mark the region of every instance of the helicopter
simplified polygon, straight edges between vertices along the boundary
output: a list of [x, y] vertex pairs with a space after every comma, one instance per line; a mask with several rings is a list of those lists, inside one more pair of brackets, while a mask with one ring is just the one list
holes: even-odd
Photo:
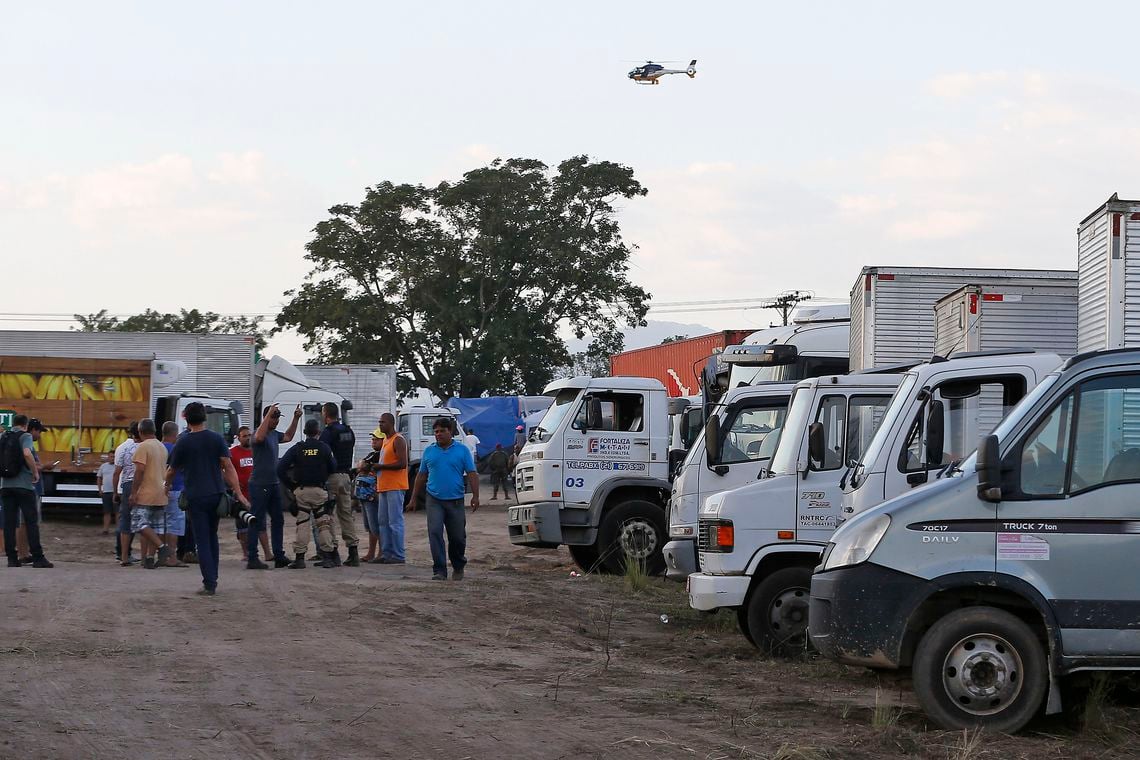
[[694, 78], [696, 74], [696, 59], [692, 59], [686, 69], [667, 69], [659, 63], [648, 61], [643, 65], [637, 67], [629, 72], [628, 78], [639, 84], [649, 84], [658, 85], [661, 77], [670, 74], [687, 74], [689, 78]]

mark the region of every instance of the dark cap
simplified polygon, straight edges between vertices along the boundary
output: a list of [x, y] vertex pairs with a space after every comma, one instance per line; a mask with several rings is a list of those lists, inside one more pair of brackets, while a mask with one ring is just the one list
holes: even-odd
[[43, 431], [46, 429], [38, 418], [30, 418], [26, 428], [29, 432], [34, 430], [38, 430]]

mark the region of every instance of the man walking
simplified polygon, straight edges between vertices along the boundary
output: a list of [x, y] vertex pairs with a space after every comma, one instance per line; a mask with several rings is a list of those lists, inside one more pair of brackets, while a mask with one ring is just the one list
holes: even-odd
[[213, 597], [218, 581], [218, 531], [219, 517], [218, 508], [227, 484], [244, 507], [250, 507], [248, 499], [243, 495], [225, 442], [221, 435], [205, 428], [207, 416], [204, 405], [199, 402], [192, 402], [184, 409], [189, 431], [179, 438], [173, 449], [166, 475], [166, 484], [169, 489], [175, 475], [180, 471], [184, 476], [184, 493], [188, 506], [188, 513], [193, 529], [201, 574], [204, 588], [197, 593]]
[[325, 487], [337, 463], [332, 451], [324, 442], [318, 439], [319, 425], [315, 419], [305, 422], [304, 432], [306, 440], [292, 447], [278, 464], [277, 475], [294, 494], [293, 516], [297, 517], [294, 542], [295, 561], [289, 565], [289, 569], [304, 569], [310, 533], [315, 532], [322, 568], [336, 567], [334, 560], [333, 519], [327, 507], [331, 495]]
[[[252, 459], [253, 467], [248, 486], [250, 499], [258, 533], [248, 536], [248, 569], [267, 569], [268, 565], [258, 559], [256, 534], [261, 536], [263, 546], [268, 515], [271, 533], [272, 553], [275, 568], [286, 568], [289, 563], [283, 547], [284, 516], [277, 468], [279, 456], [279, 444], [292, 441], [303, 412], [299, 404], [294, 411], [291, 422], [283, 435], [276, 427], [282, 415], [277, 404], [273, 404], [265, 413], [252, 439]], [[270, 555], [266, 549], [266, 560]]]
[[141, 441], [133, 455], [135, 473], [129, 498], [131, 509], [131, 532], [141, 536], [144, 569], [153, 569], [157, 568], [160, 552], [164, 542], [159, 533], [165, 533], [165, 514], [168, 501], [165, 480], [167, 461], [167, 449], [156, 438], [156, 425], [151, 418], [140, 420], [138, 428]]
[[510, 456], [500, 443], [497, 443], [494, 451], [489, 455], [487, 463], [490, 471], [491, 482], [493, 489], [492, 501], [497, 500], [500, 487], [503, 491], [504, 499], [509, 497], [508, 491], [509, 487], [507, 478]]
[[[186, 565], [182, 558], [183, 551], [178, 546], [184, 539], [186, 531], [186, 514], [178, 504], [183, 488], [183, 477], [180, 471], [173, 478], [167, 496], [165, 511], [165, 522], [163, 536], [165, 552], [160, 552], [159, 565], [167, 567], [185, 567]], [[161, 430], [163, 446], [167, 452], [167, 462], [178, 437], [179, 432], [177, 423], [173, 421], [165, 421]]]
[[28, 417], [20, 413], [13, 416], [11, 429], [5, 432], [0, 440], [0, 505], [3, 511], [3, 530], [8, 567], [20, 567], [21, 563], [17, 549], [16, 530], [18, 522], [21, 518], [25, 526], [33, 568], [50, 568], [54, 565], [45, 558], [40, 540], [35, 485], [39, 480], [40, 474], [33, 452], [33, 438], [27, 431]]
[[131, 532], [131, 517], [129, 503], [129, 496], [135, 468], [133, 461], [134, 450], [138, 445], [138, 421], [130, 423], [127, 439], [116, 448], [114, 460], [115, 468], [113, 478], [114, 500], [118, 507], [118, 517], [117, 532], [119, 544], [118, 558], [124, 567], [133, 563], [130, 557], [130, 547], [133, 536]]
[[[356, 437], [350, 427], [340, 422], [338, 406], [330, 401], [322, 404], [322, 416], [325, 426], [320, 435], [320, 440], [330, 448], [335, 458], [336, 466], [328, 481], [327, 487], [330, 497], [336, 500], [336, 515], [342, 539], [348, 550], [348, 556], [344, 564], [351, 567], [359, 566], [358, 540], [355, 528], [355, 519], [352, 506], [351, 470]], [[333, 559], [336, 564], [340, 564], [339, 550], [333, 549]]]
[[394, 415], [386, 412], [380, 417], [379, 428], [385, 437], [379, 460], [375, 467], [377, 474], [377, 494], [378, 498], [377, 519], [380, 534], [381, 552], [379, 562], [383, 564], [402, 564], [406, 563], [405, 552], [404, 499], [409, 486], [408, 475], [407, 441], [397, 432]]
[[[479, 481], [469, 447], [455, 442], [453, 438], [453, 421], [439, 416], [432, 425], [436, 443], [427, 446], [422, 456], [411, 499], [413, 509], [422, 490], [426, 488], [427, 518], [429, 541], [433, 562], [433, 580], [447, 580], [447, 559], [451, 560], [454, 581], [464, 578], [466, 536], [465, 532], [464, 483], [465, 476], [472, 494], [471, 506], [473, 512], [479, 508]], [[444, 535], [446, 531], [447, 543], [445, 547]]]

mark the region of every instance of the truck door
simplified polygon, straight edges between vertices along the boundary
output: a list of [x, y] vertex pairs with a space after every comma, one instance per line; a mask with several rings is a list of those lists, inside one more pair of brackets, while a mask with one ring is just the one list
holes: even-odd
[[[563, 499], [568, 504], [587, 505], [600, 484], [613, 477], [630, 476], [648, 477], [651, 448], [651, 431], [650, 400], [643, 391], [599, 391], [586, 393], [564, 439]], [[601, 406], [600, 424], [591, 429], [587, 424], [587, 408], [595, 399]], [[658, 437], [667, 436], [668, 430], [654, 432]], [[667, 415], [658, 424], [667, 425]]]
[[[1016, 405], [1036, 381], [1029, 369], [1005, 368], [995, 374], [993, 367], [974, 371], [959, 371], [932, 376], [927, 384], [929, 398], [919, 406], [893, 464], [888, 466], [886, 474], [886, 495], [890, 497], [927, 482], [950, 463], [962, 460], [976, 449], [979, 438], [990, 433], [1009, 409]], [[931, 412], [941, 417], [941, 431], [932, 435]]]
[[798, 474], [799, 484], [797, 491], [797, 538], [802, 541], [825, 544], [837, 526], [837, 521], [842, 511], [842, 491], [840, 481], [843, 473], [858, 462], [874, 434], [891, 398], [891, 391], [863, 392], [849, 396], [839, 393], [823, 395], [820, 400], [814, 420], [822, 426], [824, 437], [824, 455], [822, 461], [812, 460], [808, 475]]
[[1140, 427], [1140, 374], [1098, 376], [1080, 383], [1062, 398], [1006, 456], [1002, 466], [1012, 471], [1003, 485], [1003, 500], [996, 506], [996, 571], [1028, 582], [1042, 592], [1053, 607], [1062, 632], [1062, 647], [1065, 655], [1140, 655], [1140, 585], [1136, 581], [1140, 543]]
[[769, 462], [779, 440], [787, 410], [789, 394], [781, 394], [771, 396], [744, 398], [725, 408], [721, 426], [723, 438], [717, 460], [710, 463], [706, 459], [699, 463], [697, 509], [712, 494], [740, 487], [756, 480], [762, 468]]

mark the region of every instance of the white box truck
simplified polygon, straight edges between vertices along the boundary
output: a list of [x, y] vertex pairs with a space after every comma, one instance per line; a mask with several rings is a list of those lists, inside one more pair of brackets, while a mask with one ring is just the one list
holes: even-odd
[[1140, 200], [1122, 200], [1115, 194], [1080, 222], [1077, 229], [1078, 281], [1078, 351], [1082, 353], [1095, 350], [1140, 346]]
[[1072, 281], [1074, 272], [1054, 270], [867, 266], [862, 269], [850, 292], [851, 331], [850, 360], [852, 371], [902, 362], [915, 355], [930, 356], [934, 355], [935, 335], [934, 306], [942, 297], [966, 285], [976, 285], [984, 288], [1016, 285], [1027, 286], [1054, 286]]
[[1072, 277], [1053, 285], [1033, 285], [1011, 284], [986, 286], [970, 284], [951, 292], [935, 303], [935, 355], [947, 357], [955, 353], [986, 351], [1012, 351], [1030, 349], [1052, 352], [1066, 358], [1077, 353], [1077, 275], [1073, 273]]
[[324, 390], [336, 393], [352, 403], [350, 424], [354, 430], [356, 437], [355, 459], [359, 460], [371, 450], [369, 435], [378, 425], [379, 417], [385, 412], [396, 415], [397, 388], [396, 367], [392, 365], [370, 364], [341, 364], [327, 365], [306, 364], [298, 366], [304, 376]]

